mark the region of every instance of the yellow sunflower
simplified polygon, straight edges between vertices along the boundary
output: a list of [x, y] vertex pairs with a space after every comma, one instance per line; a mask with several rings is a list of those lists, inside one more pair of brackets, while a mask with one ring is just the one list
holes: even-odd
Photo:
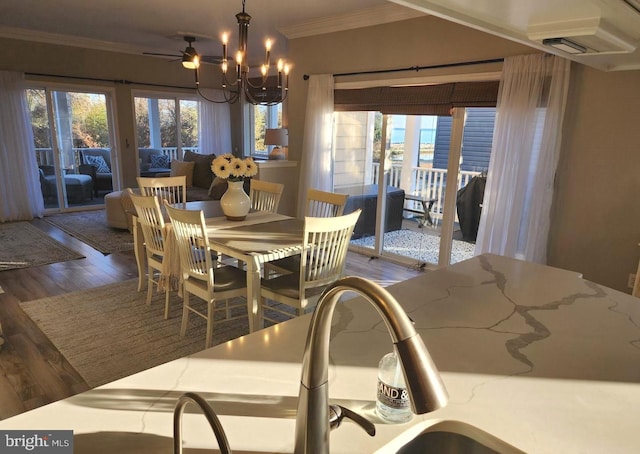
[[245, 159], [246, 169], [246, 174], [244, 174], [248, 177], [252, 177], [254, 176], [258, 173], [258, 169], [257, 165], [252, 158], [249, 157]]
[[225, 179], [229, 178], [231, 174], [232, 168], [230, 161], [223, 155], [214, 159], [212, 163], [211, 168], [213, 172], [217, 177]]

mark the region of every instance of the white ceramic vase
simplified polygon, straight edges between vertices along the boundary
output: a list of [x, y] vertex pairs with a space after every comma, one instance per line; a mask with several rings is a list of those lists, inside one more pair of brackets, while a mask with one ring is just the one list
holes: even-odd
[[220, 200], [221, 208], [227, 219], [237, 221], [244, 220], [250, 209], [251, 204], [249, 197], [244, 190], [244, 181], [228, 181], [228, 189], [222, 196]]

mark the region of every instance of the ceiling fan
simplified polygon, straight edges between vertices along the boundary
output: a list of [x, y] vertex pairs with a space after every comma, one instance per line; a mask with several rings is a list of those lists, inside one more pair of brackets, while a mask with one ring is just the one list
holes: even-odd
[[[181, 55], [149, 52], [143, 52], [144, 55], [170, 57], [176, 57], [176, 60], [181, 59], [183, 63], [193, 62], [194, 56], [198, 56], [200, 61], [204, 63], [219, 64], [223, 61], [223, 56], [215, 56], [199, 55], [192, 44], [196, 41], [196, 38], [192, 36], [184, 36], [183, 39], [187, 42], [187, 46], [185, 50], [181, 51]], [[232, 60], [230, 57], [228, 60]]]

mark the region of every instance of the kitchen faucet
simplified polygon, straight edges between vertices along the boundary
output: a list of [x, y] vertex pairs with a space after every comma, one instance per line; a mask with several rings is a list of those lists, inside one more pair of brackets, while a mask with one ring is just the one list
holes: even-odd
[[448, 395], [441, 378], [421, 338], [417, 333], [411, 321], [400, 305], [390, 293], [377, 284], [364, 278], [356, 277], [345, 277], [330, 285], [323, 293], [318, 302], [312, 317], [303, 356], [302, 372], [295, 429], [295, 454], [329, 454], [329, 432], [328, 373], [330, 333], [334, 309], [341, 295], [347, 291], [353, 291], [360, 294], [375, 307], [383, 319], [392, 338], [403, 372], [413, 412], [420, 415], [446, 406]]

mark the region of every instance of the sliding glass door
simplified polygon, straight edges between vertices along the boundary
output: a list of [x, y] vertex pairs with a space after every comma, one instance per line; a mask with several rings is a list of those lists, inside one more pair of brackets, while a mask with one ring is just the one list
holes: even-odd
[[111, 98], [110, 92], [58, 89], [46, 87], [34, 87], [27, 90], [27, 97], [31, 118], [37, 162], [39, 167], [41, 188], [46, 209], [61, 210], [83, 206], [99, 205], [103, 203], [102, 196], [113, 188], [114, 155], [113, 150], [114, 137], [112, 129]]
[[336, 112], [334, 143], [334, 191], [350, 193], [347, 211], [357, 208], [363, 209], [352, 243], [354, 249], [381, 256], [417, 267], [454, 263], [473, 256], [475, 236], [462, 234], [461, 221], [458, 217], [462, 203], [475, 204], [477, 210], [465, 211], [466, 232], [473, 231], [473, 222], [477, 230], [482, 193], [464, 189], [474, 177], [480, 178], [487, 169], [490, 156], [495, 108], [473, 109], [455, 108], [452, 116], [405, 115], [383, 115], [377, 112]]

